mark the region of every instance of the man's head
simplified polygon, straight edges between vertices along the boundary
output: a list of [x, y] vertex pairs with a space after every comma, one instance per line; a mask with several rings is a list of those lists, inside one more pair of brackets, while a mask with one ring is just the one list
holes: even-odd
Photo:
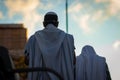
[[52, 24], [57, 27], [58, 27], [58, 22], [59, 24], [58, 19], [58, 17], [56, 13], [54, 12], [49, 12], [45, 14], [43, 24], [45, 28], [48, 24]]

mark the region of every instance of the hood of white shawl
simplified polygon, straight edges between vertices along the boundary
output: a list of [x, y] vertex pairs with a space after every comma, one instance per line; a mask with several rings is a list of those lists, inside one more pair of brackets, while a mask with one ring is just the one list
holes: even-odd
[[85, 45], [82, 49], [82, 50], [81, 54], [90, 56], [97, 55], [93, 47], [89, 45]]
[[[79, 80], [80, 77], [81, 79], [82, 80], [87, 80], [85, 78], [92, 80], [97, 80], [97, 77], [95, 75], [99, 76], [102, 75], [102, 77], [100, 78], [103, 78], [98, 80], [106, 80], [104, 78], [105, 64], [105, 58], [98, 55], [96, 53], [93, 47], [88, 45], [87, 45], [83, 47], [82, 50], [81, 54], [77, 57], [76, 66], [76, 73], [77, 75], [76, 76], [77, 80]], [[87, 76], [87, 77], [84, 76], [88, 75]]]
[[40, 31], [37, 31], [35, 34], [35, 36], [37, 40], [37, 42], [39, 45], [41, 52], [45, 54], [50, 54], [50, 53], [54, 54], [57, 53], [63, 41], [65, 36], [65, 32], [59, 29], [53, 25], [51, 24], [50, 24], [46, 26], [46, 28]]

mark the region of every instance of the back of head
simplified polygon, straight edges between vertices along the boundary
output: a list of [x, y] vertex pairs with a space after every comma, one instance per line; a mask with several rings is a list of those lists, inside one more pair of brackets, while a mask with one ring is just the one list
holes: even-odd
[[58, 27], [58, 17], [56, 13], [54, 12], [49, 12], [45, 14], [43, 24], [45, 28], [48, 24], [52, 24], [57, 27]]

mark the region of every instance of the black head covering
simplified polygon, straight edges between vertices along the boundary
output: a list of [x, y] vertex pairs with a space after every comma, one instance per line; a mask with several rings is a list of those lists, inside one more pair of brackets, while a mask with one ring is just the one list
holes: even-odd
[[46, 28], [46, 25], [51, 23], [52, 24], [56, 26], [57, 28], [58, 24], [58, 17], [56, 13], [54, 12], [49, 12], [45, 14], [44, 18], [44, 22], [43, 23]]
[[44, 16], [44, 20], [45, 22], [52, 21], [58, 21], [58, 17], [56, 13], [54, 12], [50, 12], [46, 13], [46, 15]]

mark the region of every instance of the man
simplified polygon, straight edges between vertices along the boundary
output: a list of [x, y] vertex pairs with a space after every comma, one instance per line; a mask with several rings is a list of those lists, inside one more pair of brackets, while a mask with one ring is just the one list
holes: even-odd
[[76, 64], [76, 80], [111, 80], [111, 78], [108, 68], [105, 58], [97, 55], [96, 52], [95, 52], [93, 47], [89, 45], [85, 45], [87, 46], [84, 46], [80, 55], [80, 56], [77, 57]]
[[[64, 80], [74, 80], [74, 68], [75, 62], [74, 45], [74, 40], [72, 35], [68, 34], [61, 30], [57, 28], [58, 26], [58, 17], [56, 13], [52, 12], [48, 12], [44, 17], [44, 21], [43, 24], [45, 28], [42, 30], [37, 31], [35, 34], [30, 37], [26, 45], [25, 52], [26, 57], [29, 62], [29, 67], [46, 67], [52, 69], [57, 72], [62, 76]], [[35, 72], [33, 73], [29, 73], [28, 76], [28, 80], [58, 80], [58, 78], [54, 75], [50, 73], [46, 72]]]

